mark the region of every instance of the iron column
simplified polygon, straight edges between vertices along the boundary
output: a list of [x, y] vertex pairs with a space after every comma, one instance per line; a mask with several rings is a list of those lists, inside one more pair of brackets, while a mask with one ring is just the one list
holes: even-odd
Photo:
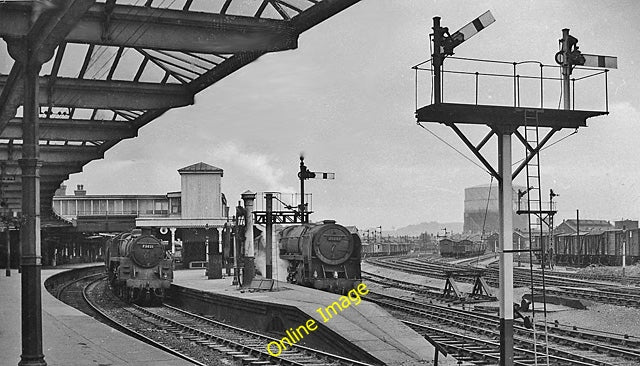
[[24, 82], [23, 105], [23, 141], [22, 158], [18, 161], [22, 171], [22, 210], [24, 221], [21, 232], [21, 245], [22, 249], [21, 258], [22, 274], [21, 278], [22, 310], [22, 352], [20, 366], [46, 366], [42, 349], [41, 271], [40, 203], [40, 182], [39, 171], [41, 164], [39, 160], [39, 129], [38, 78], [41, 65], [36, 58], [31, 47], [31, 42], [27, 38], [22, 67]]
[[6, 252], [7, 258], [6, 276], [8, 277], [11, 276], [11, 272], [10, 267], [11, 262], [10, 257], [11, 259], [10, 240], [10, 233], [9, 226], [7, 223], [6, 234], [6, 240], [7, 248]]
[[500, 241], [499, 280], [500, 320], [500, 366], [513, 365], [513, 247], [513, 240], [512, 219], [513, 212], [512, 181], [512, 170], [511, 131], [501, 131], [498, 141], [498, 157], [499, 173], [501, 177], [499, 184]]
[[169, 229], [171, 233], [171, 252], [174, 256], [176, 252], [176, 244], [175, 246], [176, 238], [175, 236], [176, 228], [174, 227], [169, 228]]
[[249, 286], [255, 275], [254, 248], [253, 225], [253, 210], [256, 193], [246, 190], [241, 196], [244, 203], [245, 211], [245, 241], [244, 246], [245, 250], [244, 267], [243, 279], [242, 286]]

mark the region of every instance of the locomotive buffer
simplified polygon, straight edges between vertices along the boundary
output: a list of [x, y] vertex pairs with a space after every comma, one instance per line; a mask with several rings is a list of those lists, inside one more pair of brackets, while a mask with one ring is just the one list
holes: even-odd
[[[608, 105], [606, 111], [570, 110], [571, 97], [569, 77], [574, 66], [586, 64], [586, 57], [580, 58], [574, 43], [567, 41], [568, 30], [563, 31], [565, 38], [561, 57], [557, 55], [556, 60], [562, 60], [565, 109], [560, 110], [543, 108], [542, 94], [539, 108], [523, 108], [519, 106], [519, 92], [516, 88], [519, 78], [516, 73], [517, 63], [513, 63], [514, 106], [478, 105], [476, 88], [476, 104], [445, 103], [442, 99], [443, 78], [443, 63], [446, 57], [453, 56], [454, 49], [495, 21], [492, 14], [488, 11], [451, 35], [448, 28], [440, 26], [440, 17], [433, 17], [433, 42], [432, 67], [426, 70], [433, 72], [433, 99], [430, 104], [417, 109], [415, 113], [419, 125], [424, 122], [438, 122], [450, 127], [478, 159], [490, 175], [497, 179], [499, 186], [500, 248], [499, 273], [500, 325], [500, 365], [513, 365], [513, 324], [514, 320], [513, 301], [513, 262], [512, 181], [540, 151], [554, 133], [564, 128], [586, 127], [586, 118], [608, 114]], [[518, 132], [518, 128], [531, 125], [531, 115], [535, 116], [535, 128], [549, 128], [550, 131], [533, 145]], [[473, 144], [458, 125], [486, 125], [490, 130], [479, 143]], [[525, 145], [527, 156], [517, 169], [512, 172], [512, 134]], [[496, 168], [488, 161], [481, 150], [494, 135], [498, 140], [498, 163]], [[611, 60], [606, 58], [598, 58], [598, 66], [612, 66]], [[421, 71], [419, 64], [413, 68]], [[480, 73], [476, 72], [476, 81]]]

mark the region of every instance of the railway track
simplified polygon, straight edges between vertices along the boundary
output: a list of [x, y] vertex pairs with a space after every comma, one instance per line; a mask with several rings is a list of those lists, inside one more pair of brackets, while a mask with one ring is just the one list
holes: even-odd
[[368, 280], [366, 281], [377, 283], [381, 285], [393, 287], [402, 289], [410, 291], [431, 297], [442, 297], [442, 289], [434, 286], [422, 285], [400, 280], [394, 279], [387, 277], [381, 276], [367, 271], [361, 270], [362, 278]]
[[[481, 365], [495, 363], [499, 358], [499, 345], [495, 341], [499, 336], [499, 319], [495, 316], [467, 311], [444, 306], [413, 301], [371, 292], [372, 297], [368, 299], [401, 314], [405, 314], [412, 319], [419, 319], [421, 324], [410, 322], [410, 326], [440, 344], [457, 359]], [[625, 364], [632, 365], [640, 363], [639, 341], [611, 335], [597, 335], [592, 332], [583, 332], [571, 329], [553, 328], [547, 336], [550, 363], [556, 365], [614, 365]], [[546, 364], [545, 346], [538, 335], [536, 344], [538, 348], [534, 353], [533, 331], [517, 325], [514, 328], [514, 343], [516, 347], [516, 364], [528, 365], [538, 363]], [[544, 334], [544, 325], [537, 324], [536, 330]]]
[[[500, 347], [499, 342], [484, 339], [454, 332], [445, 331], [439, 328], [408, 321], [401, 321], [406, 325], [410, 327], [423, 336], [436, 342], [443, 347], [446, 351], [454, 356], [459, 362], [465, 362], [476, 365], [495, 365], [499, 363], [500, 357]], [[540, 364], [546, 364], [546, 358], [539, 356], [537, 362], [524, 356], [531, 351], [529, 351], [514, 346], [514, 356], [513, 365], [520, 366], [524, 366]], [[570, 360], [566, 360], [568, 365], [576, 363], [570, 363]]]
[[64, 303], [73, 307], [95, 318], [99, 318], [99, 315], [91, 305], [87, 302], [85, 289], [88, 285], [105, 277], [103, 273], [93, 274], [70, 281], [60, 286], [54, 291], [53, 295]]
[[232, 326], [169, 306], [147, 308], [125, 303], [113, 295], [109, 289], [103, 273], [79, 278], [59, 286], [53, 294], [66, 303], [96, 318], [133, 337], [197, 365], [227, 365], [240, 362], [244, 365], [351, 365], [363, 366], [369, 364], [302, 346], [295, 345], [276, 357], [269, 355], [266, 346], [277, 339]]
[[[564, 296], [569, 295], [573, 297], [622, 306], [636, 307], [640, 308], [640, 291], [636, 291], [623, 287], [616, 287], [609, 284], [598, 283], [575, 279], [568, 279], [557, 276], [545, 276], [546, 294], [554, 294]], [[446, 279], [445, 270], [468, 269], [470, 267], [458, 267], [453, 265], [437, 262], [426, 261], [418, 259], [419, 262], [409, 261], [405, 259], [390, 258], [370, 259], [369, 263], [383, 267], [434, 278]], [[515, 270], [514, 275], [514, 285], [521, 287], [529, 287], [531, 283], [530, 275], [522, 270]], [[487, 267], [484, 278], [490, 286], [497, 287], [499, 282], [498, 271]], [[540, 275], [534, 276], [534, 283], [537, 291], [541, 293], [542, 280]], [[460, 277], [455, 280], [471, 282], [471, 278]]]
[[368, 365], [361, 362], [302, 346], [295, 345], [284, 351], [276, 358], [267, 353], [267, 346], [270, 342], [279, 341], [274, 338], [232, 326], [167, 305], [155, 308], [143, 308], [135, 305], [126, 309], [160, 328], [204, 347], [208, 347], [233, 356], [237, 360], [241, 360], [243, 364], [264, 364], [270, 360], [277, 364], [288, 365], [307, 365], [311, 364], [336, 365]]
[[[550, 275], [557, 276], [564, 278], [568, 278], [594, 282], [608, 282], [620, 284], [620, 283], [624, 283], [632, 285], [640, 286], [640, 276], [627, 276], [623, 277], [618, 275], [605, 274], [585, 273], [566, 272], [556, 271], [551, 271], [545, 268], [545, 272]], [[489, 265], [489, 267], [497, 268], [497, 264], [494, 263]], [[540, 272], [540, 269], [534, 269], [534, 271]]]
[[188, 361], [196, 365], [206, 366], [207, 364], [198, 361], [184, 353], [163, 344], [143, 335], [143, 334], [132, 329], [124, 326], [116, 319], [109, 316], [92, 302], [91, 299], [94, 295], [92, 293], [98, 284], [106, 282], [106, 275], [102, 273], [97, 274], [93, 274], [75, 279], [59, 287], [53, 295], [65, 303], [117, 329], [126, 334], [142, 341], [171, 354]]

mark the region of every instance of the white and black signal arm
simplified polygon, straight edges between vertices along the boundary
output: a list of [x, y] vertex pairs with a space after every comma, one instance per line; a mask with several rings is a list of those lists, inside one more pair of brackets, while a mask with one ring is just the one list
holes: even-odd
[[610, 69], [617, 69], [617, 57], [586, 54], [582, 54], [578, 46], [578, 39], [569, 34], [569, 29], [562, 29], [562, 37], [559, 41], [560, 50], [555, 54], [555, 61], [561, 66], [562, 78], [562, 94], [564, 102], [564, 110], [571, 110], [571, 94], [570, 77], [575, 66], [583, 66], [596, 67]]
[[299, 179], [301, 180], [312, 179], [312, 178], [319, 179], [335, 179], [335, 173], [319, 172], [313, 172], [308, 169], [304, 164], [304, 162], [303, 157], [300, 157], [301, 162], [300, 165], [300, 170], [298, 174]]
[[464, 26], [454, 33], [450, 35], [447, 27], [441, 28], [443, 38], [441, 47], [441, 52], [447, 55], [454, 55], [453, 49], [461, 44], [494, 22], [496, 20], [488, 9], [487, 11]]
[[314, 178], [319, 179], [335, 179], [335, 173], [314, 172], [310, 171], [304, 163], [304, 158], [301, 154], [300, 159], [300, 170], [298, 173], [298, 177], [300, 181], [300, 192], [301, 198], [300, 200], [299, 211], [301, 215], [302, 221], [304, 223], [308, 222], [308, 218], [307, 207], [304, 201], [305, 196], [304, 185], [304, 181], [308, 179]]
[[563, 29], [563, 38], [559, 40], [560, 49], [555, 56], [555, 61], [559, 64], [565, 66], [580, 66], [595, 67], [613, 69], [617, 69], [617, 57], [589, 54], [583, 54], [579, 49], [578, 44], [578, 39], [570, 35], [569, 34], [569, 29]]
[[434, 103], [437, 104], [441, 103], [441, 68], [445, 57], [453, 55], [455, 48], [494, 22], [495, 20], [490, 11], [487, 11], [454, 33], [450, 35], [448, 28], [440, 26], [440, 17], [433, 17], [433, 47], [432, 62], [434, 73]]
[[309, 179], [313, 178], [318, 179], [335, 179], [335, 173], [319, 172], [312, 172], [307, 170], [306, 172], [300, 172], [298, 176], [302, 179]]

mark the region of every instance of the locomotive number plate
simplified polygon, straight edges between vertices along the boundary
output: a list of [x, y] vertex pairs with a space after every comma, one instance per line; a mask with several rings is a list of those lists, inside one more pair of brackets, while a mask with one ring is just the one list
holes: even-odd
[[342, 236], [334, 236], [328, 235], [327, 237], [326, 235], [326, 240], [332, 242], [341, 241], [345, 238]]
[[154, 245], [152, 244], [142, 244], [141, 247], [143, 249], [154, 249]]

